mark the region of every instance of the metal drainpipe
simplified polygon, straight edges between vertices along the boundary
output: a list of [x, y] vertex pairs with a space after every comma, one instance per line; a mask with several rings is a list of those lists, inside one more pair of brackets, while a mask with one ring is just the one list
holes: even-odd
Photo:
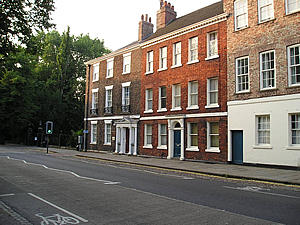
[[[88, 117], [89, 101], [89, 97], [90, 81], [90, 72], [91, 66], [89, 63], [88, 68], [89, 68], [87, 81], [88, 82], [87, 89], [88, 89], [87, 91], [86, 104], [85, 111], [85, 115], [84, 130], [87, 130], [88, 128]], [[84, 150], [86, 153], [87, 149], [87, 133], [84, 133]]]

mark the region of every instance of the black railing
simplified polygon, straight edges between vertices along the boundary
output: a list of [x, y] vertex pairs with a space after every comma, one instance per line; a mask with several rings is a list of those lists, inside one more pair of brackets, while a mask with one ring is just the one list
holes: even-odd
[[123, 105], [121, 106], [122, 112], [130, 112], [130, 105]]
[[96, 108], [94, 109], [90, 109], [90, 114], [93, 115], [98, 115], [98, 109]]
[[104, 111], [105, 114], [109, 114], [113, 113], [112, 107], [106, 107], [105, 106]]

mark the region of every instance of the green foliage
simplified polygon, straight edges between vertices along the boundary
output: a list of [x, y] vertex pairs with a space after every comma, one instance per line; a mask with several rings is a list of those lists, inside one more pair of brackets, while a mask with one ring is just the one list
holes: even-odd
[[0, 135], [5, 133], [6, 139], [13, 139], [18, 142], [24, 142], [24, 138], [28, 129], [32, 128], [35, 133], [41, 120], [43, 130], [45, 122], [49, 120], [54, 122], [54, 135], [61, 133], [72, 136], [75, 136], [74, 130], [79, 130], [83, 128], [84, 108], [85, 78], [85, 69], [84, 62], [95, 57], [99, 57], [108, 52], [105, 48], [103, 41], [96, 39], [92, 39], [87, 35], [71, 36], [69, 27], [65, 33], [59, 34], [56, 30], [49, 33], [40, 32], [33, 36], [28, 40], [27, 47], [19, 47], [4, 58], [5, 60], [0, 63], [0, 124], [2, 125], [0, 129]]

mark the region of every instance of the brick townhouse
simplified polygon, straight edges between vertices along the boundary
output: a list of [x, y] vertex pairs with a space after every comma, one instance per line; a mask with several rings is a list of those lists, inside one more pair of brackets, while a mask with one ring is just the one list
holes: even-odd
[[140, 135], [139, 154], [172, 158], [206, 160], [227, 162], [227, 61], [226, 36], [227, 32], [226, 23], [227, 15], [223, 10], [223, 3], [219, 2], [178, 18], [173, 6], [169, 3], [160, 1], [160, 8], [157, 12], [157, 31], [141, 44], [142, 52], [141, 82]]
[[228, 16], [227, 25], [228, 87], [228, 160], [237, 163], [250, 163], [295, 166], [300, 166], [300, 50], [300, 0], [295, 0], [224, 0], [224, 9]]
[[118, 153], [124, 153], [136, 155], [138, 148], [138, 123], [140, 116], [140, 92], [141, 56], [142, 52], [139, 43], [153, 33], [153, 26], [150, 19], [146, 14], [146, 18], [142, 15], [142, 19], [139, 23], [139, 31], [138, 40], [122, 48], [104, 56], [91, 60], [85, 63], [87, 67], [86, 96], [86, 114], [85, 119], [86, 129], [90, 132], [87, 136], [87, 148], [97, 150], [114, 151]]

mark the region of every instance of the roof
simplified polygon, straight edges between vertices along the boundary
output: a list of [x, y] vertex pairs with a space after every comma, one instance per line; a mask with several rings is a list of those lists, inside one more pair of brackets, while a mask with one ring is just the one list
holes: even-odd
[[90, 61], [85, 62], [86, 65], [97, 63], [103, 60], [117, 55], [122, 54], [126, 51], [135, 47], [140, 43], [137, 41], [135, 41], [123, 47], [112, 52], [97, 58], [89, 60]]
[[158, 30], [152, 35], [147, 39], [144, 41], [148, 41], [155, 38], [172, 32], [179, 29], [193, 24], [213, 17], [221, 14], [224, 13], [223, 5], [223, 1], [221, 1], [200, 9], [188, 14], [178, 18], [169, 23], [167, 26]]

